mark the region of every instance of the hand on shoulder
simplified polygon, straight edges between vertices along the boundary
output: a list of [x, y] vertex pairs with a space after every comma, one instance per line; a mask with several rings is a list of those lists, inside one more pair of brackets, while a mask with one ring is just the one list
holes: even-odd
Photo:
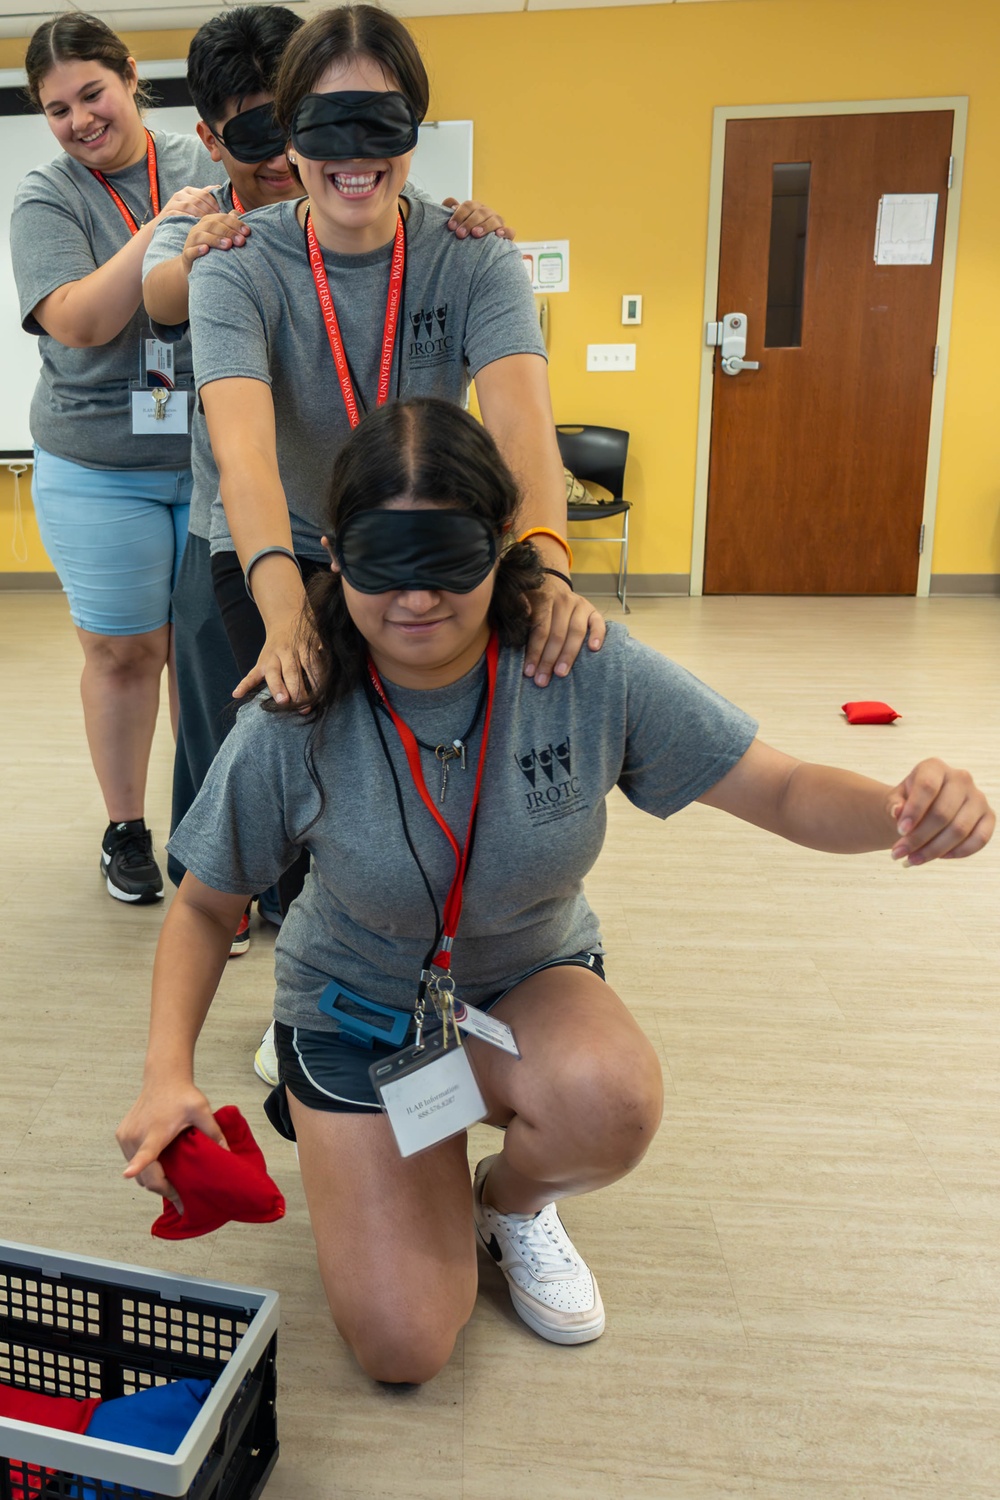
[[542, 588], [532, 595], [532, 625], [525, 655], [524, 675], [532, 679], [538, 687], [545, 687], [553, 676], [564, 677], [570, 672], [586, 639], [589, 651], [600, 651], [606, 632], [606, 623], [600, 612], [585, 598], [577, 594], [566, 581], [547, 572]]
[[222, 215], [217, 208], [215, 213], [205, 215], [189, 231], [182, 254], [186, 269], [189, 270], [196, 260], [206, 255], [212, 249], [225, 251], [245, 245], [251, 232], [250, 228], [235, 211]]

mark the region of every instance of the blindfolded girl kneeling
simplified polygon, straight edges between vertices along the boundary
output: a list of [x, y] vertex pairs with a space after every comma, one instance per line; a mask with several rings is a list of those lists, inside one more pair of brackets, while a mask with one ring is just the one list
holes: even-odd
[[[170, 1195], [157, 1155], [190, 1124], [220, 1140], [209, 1102], [193, 1083], [194, 1049], [248, 895], [272, 884], [305, 847], [313, 867], [277, 938], [275, 1021], [281, 1082], [266, 1106], [277, 1128], [296, 1139], [323, 1278], [336, 1325], [369, 1376], [388, 1382], [424, 1382], [442, 1369], [476, 1301], [476, 1237], [505, 1272], [516, 1311], [543, 1338], [570, 1345], [599, 1337], [605, 1314], [595, 1278], [558, 1219], [556, 1200], [604, 1187], [637, 1166], [659, 1125], [662, 1097], [659, 1063], [651, 1045], [603, 976], [601, 935], [582, 886], [604, 843], [606, 796], [616, 784], [637, 807], [664, 818], [697, 799], [808, 847], [846, 853], [887, 849], [913, 863], [974, 853], [991, 837], [994, 816], [967, 774], [927, 760], [895, 787], [786, 756], [756, 740], [753, 719], [614, 624], [604, 648], [539, 694], [521, 670], [530, 594], [541, 582], [538, 556], [516, 537], [517, 489], [488, 433], [455, 405], [428, 399], [388, 405], [365, 419], [337, 458], [329, 503], [330, 571], [314, 580], [308, 619], [320, 668], [305, 713], [261, 697], [243, 709], [196, 802], [170, 843], [188, 871], [163, 928], [154, 975], [152, 1025], [143, 1092], [118, 1131], [129, 1176]], [[469, 1174], [464, 1125], [480, 1117], [504, 1132], [502, 1149]]]

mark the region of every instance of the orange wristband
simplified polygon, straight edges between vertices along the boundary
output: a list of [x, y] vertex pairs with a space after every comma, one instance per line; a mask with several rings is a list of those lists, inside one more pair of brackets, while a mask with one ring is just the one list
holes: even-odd
[[569, 543], [558, 532], [546, 527], [535, 527], [529, 529], [519, 537], [519, 541], [526, 541], [537, 535], [545, 535], [557, 541], [566, 551], [569, 567], [572, 568], [573, 556]]

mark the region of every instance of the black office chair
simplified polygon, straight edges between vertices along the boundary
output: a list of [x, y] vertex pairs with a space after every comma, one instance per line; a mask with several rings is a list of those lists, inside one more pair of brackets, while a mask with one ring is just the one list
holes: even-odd
[[564, 424], [556, 427], [557, 442], [564, 466], [579, 480], [593, 482], [610, 491], [612, 499], [590, 503], [568, 503], [567, 514], [569, 521], [590, 524], [621, 516], [621, 532], [591, 534], [578, 540], [601, 540], [621, 547], [617, 595], [625, 613], [631, 613], [626, 602], [628, 550], [629, 502], [623, 498], [624, 476], [629, 440], [628, 431], [603, 426]]

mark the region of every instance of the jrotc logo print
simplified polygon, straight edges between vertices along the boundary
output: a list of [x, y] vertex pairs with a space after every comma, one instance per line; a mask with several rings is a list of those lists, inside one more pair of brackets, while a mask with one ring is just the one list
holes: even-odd
[[449, 305], [445, 303], [431, 308], [410, 312], [409, 319], [413, 334], [408, 351], [408, 362], [413, 368], [424, 369], [453, 360], [456, 356], [455, 339], [447, 330]]
[[578, 775], [573, 773], [570, 736], [564, 740], [528, 750], [515, 756], [516, 763], [529, 785], [530, 790], [526, 794], [525, 808], [533, 824], [541, 825], [584, 810], [589, 804], [585, 798]]

